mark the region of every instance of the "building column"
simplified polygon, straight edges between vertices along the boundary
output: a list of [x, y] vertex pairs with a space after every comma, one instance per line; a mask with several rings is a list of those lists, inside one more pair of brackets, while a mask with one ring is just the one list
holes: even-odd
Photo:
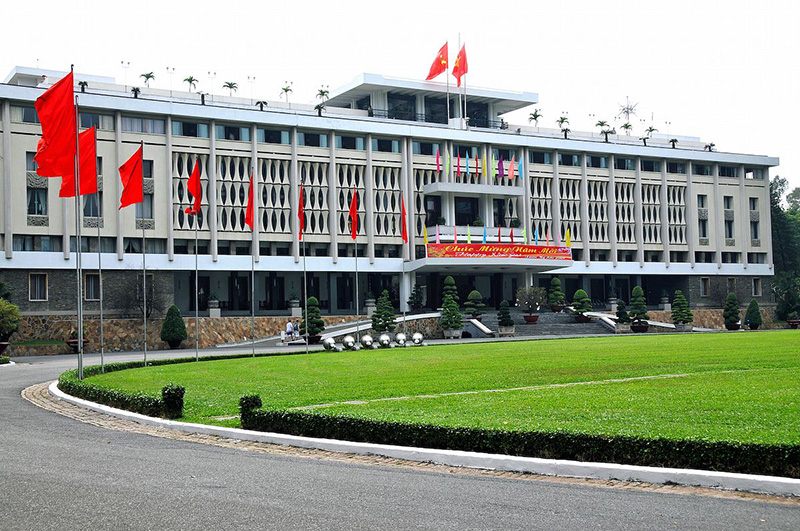
[[[289, 171], [290, 185], [290, 205], [299, 205], [299, 186], [300, 182], [298, 168], [298, 151], [297, 128], [293, 127], [290, 132], [290, 151], [291, 155]], [[292, 215], [290, 223], [292, 235], [291, 251], [294, 258], [295, 263], [299, 263], [300, 258], [299, 225], [299, 219], [297, 215]], [[333, 232], [330, 226], [329, 231]]]
[[617, 267], [618, 262], [617, 239], [616, 195], [615, 172], [615, 157], [612, 153], [609, 157], [609, 178], [607, 191], [608, 203], [608, 235], [610, 246], [610, 251], [612, 259], [613, 267]]
[[217, 194], [216, 171], [217, 167], [216, 150], [216, 132], [215, 121], [211, 120], [209, 125], [210, 131], [210, 152], [209, 161], [207, 167], [209, 182], [208, 188], [209, 190], [208, 196], [209, 206], [208, 204], [211, 256], [213, 261], [216, 262], [218, 258], [217, 223]]
[[759, 210], [764, 210], [766, 222], [762, 228], [763, 242], [762, 247], [766, 249], [767, 255], [767, 260], [770, 270], [774, 269], [772, 236], [771, 207], [769, 167], [763, 167], [763, 179], [765, 183], [763, 197], [760, 198], [760, 205]]
[[644, 266], [643, 224], [642, 184], [641, 181], [641, 158], [636, 156], [635, 163], [635, 185], [634, 204], [635, 226], [635, 234], [637, 242], [637, 254], [640, 267]]
[[406, 271], [405, 273], [400, 273], [399, 291], [400, 307], [401, 312], [406, 312], [410, 311], [408, 300], [410, 298], [412, 285], [412, 276], [415, 273]]
[[[369, 263], [373, 264], [375, 260], [375, 246], [374, 242], [375, 232], [375, 209], [376, 211], [374, 188], [374, 171], [372, 159], [372, 154], [371, 142], [372, 135], [367, 135], [367, 157], [364, 178], [365, 189], [364, 200], [366, 220], [365, 220], [367, 239], [367, 254], [369, 259]], [[401, 183], [404, 183], [406, 178], [406, 166], [405, 161], [403, 158], [401, 170]], [[401, 147], [401, 154], [404, 154], [405, 142], [404, 138]]]
[[165, 179], [167, 203], [167, 252], [169, 261], [174, 261], [174, 222], [173, 189], [173, 175], [172, 171], [173, 167], [172, 130], [172, 120], [171, 116], [166, 116], [166, 129], [165, 133], [166, 141], [166, 179]]
[[[522, 148], [521, 158], [521, 173], [520, 178], [523, 179], [524, 194], [523, 198], [524, 204], [522, 210], [524, 214], [523, 226], [528, 240], [532, 239], [533, 235], [533, 227], [531, 221], [532, 216], [531, 207], [531, 196], [530, 179], [528, 175], [529, 157], [527, 148]], [[527, 281], [527, 274], [526, 276], [526, 283]]]
[[749, 201], [746, 194], [745, 177], [745, 168], [742, 164], [738, 168], [740, 204], [741, 230], [742, 243], [740, 247], [742, 250], [742, 264], [744, 269], [747, 269], [748, 263], [748, 254], [750, 246], [750, 237], [749, 224], [750, 220], [749, 211]]
[[4, 192], [4, 207], [5, 211], [4, 220], [4, 245], [5, 257], [9, 259], [13, 258], [13, 206], [11, 166], [11, 136], [10, 103], [8, 100], [4, 100], [2, 111], [3, 136], [2, 140]]
[[414, 188], [415, 184], [415, 175], [413, 163], [413, 138], [409, 137], [407, 140], [407, 180], [404, 187], [401, 192], [404, 194], [406, 210], [406, 224], [408, 239], [408, 244], [403, 246], [405, 250], [402, 258], [407, 261], [411, 261], [415, 259], [415, 237], [416, 233], [415, 228], [416, 210]]
[[581, 153], [581, 175], [580, 194], [581, 236], [583, 245], [585, 266], [589, 267], [591, 262], [590, 257], [589, 219], [588, 190], [588, 181], [586, 153]]
[[[257, 148], [257, 129], [255, 123], [251, 127], [251, 171], [253, 191], [253, 221], [251, 251], [255, 262], [260, 262], [260, 207], [260, 185], [261, 180], [259, 174], [260, 168], [258, 163]], [[297, 218], [297, 215], [291, 217]]]
[[688, 244], [688, 250], [691, 267], [694, 268], [696, 264], [696, 237], [693, 224], [688, 222], [689, 218], [697, 221], [697, 212], [696, 197], [693, 191], [692, 184], [692, 161], [686, 160], [686, 181], [685, 198], [686, 212], [684, 218], [686, 221], [686, 237]]
[[[122, 145], [121, 134], [122, 122], [121, 111], [115, 112], [115, 146], [116, 168], [118, 168], [123, 164], [122, 155]], [[116, 215], [116, 220], [117, 230], [116, 243], [117, 257], [120, 262], [124, 259], [123, 232], [123, 211], [117, 208]], [[121, 198], [122, 188], [121, 183], [119, 179], [111, 179], [115, 184], [114, 191], [117, 204], [119, 204]], [[65, 236], [65, 258], [67, 258], [69, 250], [69, 241], [68, 236]], [[65, 218], [65, 235], [68, 231], [66, 230], [67, 223]], [[64, 208], [66, 211], [66, 204]]]
[[560, 207], [560, 195], [559, 176], [558, 151], [554, 150], [551, 155], [551, 160], [553, 168], [553, 174], [551, 186], [551, 203], [552, 225], [551, 231], [553, 238], [553, 244], [556, 246], [562, 246], [561, 226]]
[[667, 160], [662, 158], [661, 165], [661, 184], [659, 197], [660, 201], [661, 233], [661, 238], [664, 251], [663, 260], [667, 269], [670, 265], [670, 249], [669, 228], [668, 205], [667, 182]]
[[722, 251], [725, 239], [724, 226], [724, 203], [719, 184], [719, 168], [717, 162], [712, 165], [713, 179], [713, 185], [714, 195], [713, 202], [709, 202], [714, 208], [715, 245], [715, 252], [718, 268], [721, 268], [722, 262]]
[[[338, 232], [339, 228], [338, 217], [338, 211], [339, 207], [337, 198], [338, 194], [338, 188], [335, 143], [329, 143], [329, 152], [330, 154], [328, 172], [328, 193], [329, 215], [328, 223], [330, 236], [330, 254], [334, 263], [338, 263]], [[350, 208], [346, 203], [345, 208]]]

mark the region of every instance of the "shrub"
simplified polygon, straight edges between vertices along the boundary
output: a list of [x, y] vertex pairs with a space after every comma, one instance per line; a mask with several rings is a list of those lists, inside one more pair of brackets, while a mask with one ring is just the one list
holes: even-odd
[[787, 316], [787, 320], [797, 320], [798, 318], [798, 312], [794, 311], [792, 312], [790, 312]]
[[500, 303], [500, 308], [498, 314], [498, 325], [501, 327], [511, 327], [515, 324], [510, 314], [509, 305], [508, 301], [504, 300]]
[[11, 360], [10, 357], [6, 356], [0, 356], [0, 365], [10, 363]]
[[390, 298], [388, 290], [384, 290], [378, 300], [376, 308], [372, 316], [372, 327], [375, 332], [388, 332], [393, 333], [396, 327], [395, 314]]
[[751, 300], [746, 311], [745, 319], [746, 323], [750, 328], [751, 330], [755, 330], [759, 328], [763, 323], [760, 310], [758, 303], [755, 298]]
[[727, 296], [723, 311], [723, 320], [726, 325], [734, 325], [740, 322], [740, 308], [738, 300], [736, 296], [732, 291]]
[[551, 280], [550, 287], [548, 298], [548, 305], [552, 307], [555, 306], [560, 306], [564, 305], [566, 299], [564, 294], [561, 288], [561, 284], [560, 280], [556, 276]]
[[442, 312], [440, 320], [440, 325], [442, 329], [449, 330], [456, 330], [462, 328], [462, 315], [457, 304], [448, 293], [444, 297]]
[[0, 299], [0, 342], [7, 342], [10, 337], [18, 328], [21, 318], [18, 306], [4, 299]]
[[181, 417], [183, 414], [185, 387], [171, 383], [162, 388], [163, 415], [167, 418], [172, 419]]
[[[69, 339], [73, 340], [77, 340], [78, 338], [78, 332], [76, 328], [72, 328], [70, 331], [69, 335]], [[87, 338], [88, 332], [87, 325], [84, 323], [82, 326], [82, 336], [85, 341]]]
[[483, 308], [487, 305], [483, 302], [483, 298], [480, 292], [476, 290], [474, 290], [469, 293], [467, 302], [464, 303], [465, 308], [474, 320], [484, 313]]
[[510, 220], [510, 227], [513, 228], [517, 228], [521, 227], [521, 220], [518, 218], [512, 218], [514, 219]]
[[573, 297], [573, 309], [574, 313], [579, 314], [583, 314], [593, 309], [591, 302], [591, 300], [585, 290], [579, 288], [575, 293]]
[[471, 224], [471, 226], [476, 227], [483, 227], [484, 223], [481, 217], [479, 215]]
[[617, 310], [616, 314], [617, 318], [617, 322], [622, 324], [626, 324], [631, 322], [631, 318], [626, 308], [626, 304], [624, 300], [618, 298], [617, 305]]
[[417, 282], [412, 289], [411, 294], [408, 300], [408, 304], [412, 311], [422, 309], [424, 301], [424, 296], [421, 285]]
[[547, 296], [547, 292], [545, 288], [534, 286], [525, 287], [519, 288], [516, 294], [516, 297], [520, 304], [524, 307], [528, 314], [533, 314], [533, 312], [538, 310], [546, 302]]
[[443, 290], [442, 289], [443, 302], [446, 295], [450, 295], [453, 300], [457, 303], [461, 301], [460, 300], [455, 282], [452, 276], [447, 276], [444, 281]]
[[185, 323], [179, 309], [173, 303], [169, 308], [162, 324], [160, 336], [161, 340], [169, 343], [174, 342], [178, 343], [187, 339], [187, 333]]
[[688, 302], [681, 290], [676, 290], [675, 292], [671, 310], [671, 317], [674, 324], [687, 324], [693, 322], [693, 313], [690, 311]]
[[631, 300], [631, 308], [629, 314], [632, 322], [638, 324], [647, 324], [646, 320], [649, 319], [646, 308], [646, 304], [643, 289], [639, 286], [635, 286], [632, 291]]
[[300, 324], [300, 331], [301, 335], [306, 335], [306, 327], [308, 327], [308, 336], [317, 336], [321, 335], [325, 328], [324, 325], [324, 321], [321, 317], [318, 298], [312, 296], [307, 299], [307, 311], [308, 315], [306, 315], [306, 309], [303, 309], [303, 320]]

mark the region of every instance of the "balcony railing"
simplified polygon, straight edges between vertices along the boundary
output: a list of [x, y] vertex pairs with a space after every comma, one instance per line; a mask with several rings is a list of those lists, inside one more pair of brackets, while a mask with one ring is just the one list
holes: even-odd
[[[410, 121], [432, 123], [447, 124], [447, 120], [446, 113], [418, 113], [411, 111], [392, 110], [382, 109], [373, 109], [370, 115], [375, 117], [396, 120]], [[482, 117], [472, 117], [468, 119], [470, 127], [497, 129], [508, 129], [508, 123], [503, 120], [492, 120]]]
[[[438, 228], [439, 239], [440, 243], [453, 243], [456, 239], [455, 234], [457, 234], [457, 243], [467, 243], [468, 239], [468, 233], [472, 244], [483, 243], [484, 230], [484, 226], [451, 226], [439, 225]], [[514, 243], [519, 244], [525, 243], [522, 236], [523, 228], [500, 227], [500, 236], [498, 236], [498, 227], [486, 227], [486, 243], [511, 243], [511, 234], [513, 231], [513, 239]], [[427, 227], [428, 237], [428, 243], [436, 243], [436, 233], [437, 225]]]

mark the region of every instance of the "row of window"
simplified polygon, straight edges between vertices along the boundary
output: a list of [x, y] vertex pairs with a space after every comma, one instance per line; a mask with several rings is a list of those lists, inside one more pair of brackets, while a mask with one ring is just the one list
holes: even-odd
[[[710, 277], [700, 277], [700, 293], [701, 297], [711, 297], [711, 281]], [[751, 289], [753, 297], [762, 297], [762, 283], [760, 278], [756, 277], [751, 279]], [[737, 279], [734, 277], [728, 277], [726, 285], [727, 292], [731, 293], [736, 291], [736, 283]]]
[[[726, 239], [735, 239], [735, 224], [733, 219], [726, 219], [724, 222], [724, 234]], [[708, 238], [708, 219], [702, 219], [698, 212], [698, 238]], [[756, 240], [760, 239], [760, 225], [759, 221], [750, 221], [750, 238]], [[723, 196], [723, 206], [724, 210], [734, 210], [734, 205], [733, 196]], [[697, 209], [703, 209], [707, 208], [707, 195], [703, 194], [698, 194], [697, 199]], [[749, 197], [749, 211], [758, 211], [758, 197]]]

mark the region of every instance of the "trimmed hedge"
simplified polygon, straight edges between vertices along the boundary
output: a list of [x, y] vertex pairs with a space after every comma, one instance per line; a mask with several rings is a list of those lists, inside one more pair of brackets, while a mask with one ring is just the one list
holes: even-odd
[[695, 440], [651, 439], [627, 436], [608, 436], [559, 432], [536, 432], [447, 427], [432, 425], [399, 423], [334, 415], [317, 414], [303, 411], [260, 410], [261, 400], [257, 395], [240, 398], [241, 421], [244, 429], [274, 432], [300, 436], [327, 438], [361, 442], [492, 453], [552, 459], [562, 459], [677, 468], [688, 468], [800, 478], [800, 445], [771, 445]]
[[6, 356], [0, 356], [0, 365], [10, 363], [11, 360], [10, 357]]

